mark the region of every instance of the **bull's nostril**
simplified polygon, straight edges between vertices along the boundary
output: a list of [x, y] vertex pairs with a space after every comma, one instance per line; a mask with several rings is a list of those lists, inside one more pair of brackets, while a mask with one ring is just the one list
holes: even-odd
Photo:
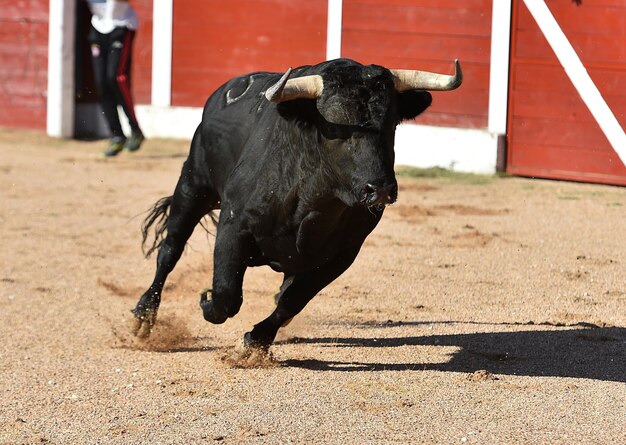
[[379, 188], [373, 184], [367, 183], [364, 188], [363, 193], [363, 200], [367, 205], [371, 205], [375, 203], [379, 199], [379, 195], [378, 192]]
[[397, 184], [390, 184], [383, 187], [368, 183], [363, 188], [361, 202], [370, 207], [375, 207], [378, 209], [383, 208], [388, 204], [395, 202], [397, 198]]

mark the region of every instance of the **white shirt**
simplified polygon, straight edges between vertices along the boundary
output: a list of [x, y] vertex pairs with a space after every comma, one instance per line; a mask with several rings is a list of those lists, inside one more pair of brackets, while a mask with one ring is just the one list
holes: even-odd
[[138, 26], [138, 19], [136, 13], [129, 2], [113, 0], [87, 0], [92, 14], [91, 22], [94, 28], [99, 32], [103, 34], [107, 34], [111, 32], [117, 27], [125, 27], [131, 30], [136, 30]]

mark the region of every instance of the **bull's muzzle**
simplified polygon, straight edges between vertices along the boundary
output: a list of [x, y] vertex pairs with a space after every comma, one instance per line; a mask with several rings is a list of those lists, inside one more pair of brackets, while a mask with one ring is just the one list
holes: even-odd
[[398, 190], [397, 183], [393, 183], [385, 186], [379, 186], [368, 183], [364, 188], [361, 202], [366, 206], [370, 208], [375, 208], [378, 210], [382, 210], [387, 205], [394, 203], [397, 198]]

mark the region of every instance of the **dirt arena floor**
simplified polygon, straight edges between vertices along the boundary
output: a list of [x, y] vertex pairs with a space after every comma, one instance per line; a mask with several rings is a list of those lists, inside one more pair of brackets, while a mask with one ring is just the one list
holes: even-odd
[[537, 180], [473, 176], [401, 178], [399, 201], [389, 209], [351, 268], [313, 300], [300, 316], [280, 332], [270, 360], [237, 361], [233, 348], [245, 332], [270, 312], [281, 277], [267, 268], [249, 269], [244, 286], [244, 304], [238, 316], [217, 327], [203, 321], [197, 292], [211, 284], [213, 239], [198, 229], [166, 287], [157, 325], [150, 340], [140, 341], [130, 335], [131, 309], [152, 278], [155, 260], [142, 258], [139, 228], [146, 210], [160, 197], [171, 194], [187, 150], [187, 142], [152, 140], [138, 153], [109, 160], [98, 159], [106, 143], [48, 139], [40, 133], [0, 130], [0, 444], [473, 444], [626, 444], [626, 188]]

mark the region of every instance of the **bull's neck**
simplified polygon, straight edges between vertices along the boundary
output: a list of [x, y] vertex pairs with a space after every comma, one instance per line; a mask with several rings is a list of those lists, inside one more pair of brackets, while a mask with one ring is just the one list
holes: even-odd
[[299, 201], [311, 211], [337, 211], [343, 208], [347, 207], [336, 195], [335, 191], [338, 185], [336, 178], [320, 165], [318, 168], [309, 172], [302, 179], [298, 186]]

